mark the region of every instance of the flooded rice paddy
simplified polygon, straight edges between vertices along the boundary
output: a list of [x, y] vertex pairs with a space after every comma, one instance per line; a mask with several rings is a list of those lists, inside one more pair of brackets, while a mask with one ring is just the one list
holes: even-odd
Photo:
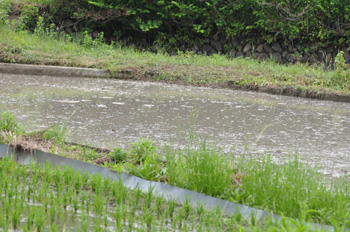
[[273, 95], [251, 92], [181, 86], [155, 83], [123, 81], [118, 80], [38, 76], [0, 74], [0, 112], [9, 110], [27, 130], [41, 130], [55, 123], [63, 124], [66, 120], [71, 130], [69, 141], [109, 148], [120, 146], [125, 147], [139, 138], [148, 136], [159, 144], [171, 144], [184, 146], [192, 135], [225, 150], [240, 153], [247, 147], [253, 153], [267, 153], [277, 158], [281, 158], [296, 151], [300, 154], [301, 159], [320, 166], [324, 172], [339, 175], [350, 172], [350, 104]]

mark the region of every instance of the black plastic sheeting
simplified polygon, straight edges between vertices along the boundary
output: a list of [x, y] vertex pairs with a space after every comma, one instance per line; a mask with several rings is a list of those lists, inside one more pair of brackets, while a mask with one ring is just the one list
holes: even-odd
[[[50, 162], [53, 168], [57, 166], [68, 166], [77, 171], [88, 172], [91, 174], [99, 174], [104, 177], [108, 176], [112, 180], [117, 181], [121, 180], [124, 186], [133, 189], [140, 188], [143, 192], [147, 192], [153, 188], [153, 193], [160, 195], [169, 200], [174, 200], [179, 204], [183, 204], [184, 201], [189, 200], [192, 206], [195, 207], [199, 204], [202, 204], [208, 211], [220, 207], [223, 213], [229, 216], [233, 215], [238, 212], [241, 212], [243, 218], [249, 220], [253, 214], [258, 221], [266, 217], [272, 217], [279, 222], [281, 216], [277, 215], [261, 210], [212, 197], [192, 191], [158, 182], [148, 181], [135, 176], [124, 173], [119, 173], [103, 167], [83, 162], [69, 158], [39, 151], [25, 151], [21, 149], [13, 149], [6, 145], [0, 145], [0, 158], [12, 155], [14, 160], [20, 164], [27, 165], [34, 161], [43, 166], [48, 162]], [[310, 229], [322, 229], [326, 231], [335, 231], [332, 226], [310, 223]]]

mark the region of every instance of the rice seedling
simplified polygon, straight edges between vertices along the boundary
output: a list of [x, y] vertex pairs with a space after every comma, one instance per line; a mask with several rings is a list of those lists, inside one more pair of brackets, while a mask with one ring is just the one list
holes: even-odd
[[153, 200], [154, 195], [153, 197], [153, 194], [154, 186], [151, 186], [148, 190], [147, 194], [146, 195], [145, 203], [149, 209], [151, 206], [151, 204]]
[[111, 188], [111, 180], [109, 176], [107, 176], [107, 177], [103, 179], [103, 187], [104, 193], [105, 195], [109, 195], [109, 192]]
[[134, 194], [133, 198], [130, 202], [130, 208], [133, 210], [129, 213], [134, 214], [135, 214], [136, 210], [138, 209], [141, 196], [142, 192], [139, 188], [137, 188]]
[[62, 183], [63, 176], [63, 172], [61, 168], [56, 168], [54, 171], [54, 177], [53, 175], [54, 183], [55, 185], [57, 190], [57, 194], [58, 194], [62, 191], [63, 187], [63, 181]]
[[103, 212], [104, 207], [103, 202], [103, 201], [102, 197], [98, 194], [94, 194], [93, 199], [93, 203], [94, 211], [97, 215], [101, 215]]
[[158, 216], [161, 216], [163, 203], [164, 201], [163, 196], [157, 196], [156, 199], [156, 212]]
[[46, 219], [45, 214], [45, 209], [43, 207], [39, 207], [39, 210], [38, 208], [35, 216], [35, 223], [36, 231], [40, 232], [43, 231], [44, 231], [44, 227]]
[[103, 228], [101, 226], [101, 222], [100, 218], [96, 217], [95, 216], [94, 225], [94, 231], [97, 232], [102, 232], [103, 230]]
[[113, 214], [116, 224], [116, 228], [120, 229], [121, 227], [122, 229], [122, 218], [121, 207], [122, 206], [118, 205], [115, 207], [114, 216]]
[[167, 208], [168, 212], [169, 218], [173, 218], [173, 214], [175, 209], [175, 203], [176, 205], [175, 201], [171, 200], [168, 202], [168, 210]]
[[82, 212], [81, 219], [81, 230], [85, 232], [88, 231], [88, 225], [89, 227], [88, 221], [88, 217], [86, 213], [84, 212]]
[[56, 206], [55, 204], [51, 204], [50, 209], [49, 207], [50, 220], [51, 224], [54, 224], [56, 217]]
[[23, 207], [23, 202], [21, 201], [16, 201], [13, 206], [11, 212], [12, 210], [12, 220], [13, 228], [16, 230], [19, 225], [19, 223], [23, 209], [24, 205]]
[[62, 207], [63, 205], [63, 209], [66, 209], [69, 203], [69, 195], [67, 194], [63, 194], [62, 199], [62, 203], [63, 203]]
[[78, 194], [79, 194], [80, 191], [82, 186], [83, 186], [84, 182], [83, 184], [83, 178], [81, 174], [79, 173], [81, 172], [75, 172], [74, 181], [74, 187], [77, 195]]
[[8, 231], [9, 229], [9, 224], [7, 219], [5, 215], [4, 214], [0, 214], [0, 229], [1, 227], [4, 231]]
[[134, 216], [129, 215], [127, 221], [129, 231], [133, 231], [135, 218]]
[[91, 183], [91, 189], [95, 192], [99, 193], [100, 194], [102, 190], [103, 184], [102, 178], [101, 175], [96, 174], [92, 176]]
[[58, 231], [57, 227], [55, 223], [51, 223], [50, 231], [53, 232], [58, 232]]
[[147, 226], [148, 229], [151, 230], [151, 228], [153, 220], [153, 209], [147, 206], [147, 204], [145, 204], [142, 208], [143, 218], [144, 222]]
[[[187, 231], [197, 230], [204, 231], [235, 231], [240, 229], [244, 230], [248, 229], [254, 231], [274, 229], [277, 231], [283, 228], [289, 228], [292, 223], [296, 223], [299, 230], [306, 227], [306, 222], [315, 217], [307, 204], [301, 204], [300, 207], [305, 219], [301, 222], [286, 221], [283, 227], [275, 222], [258, 223], [254, 214], [250, 221], [244, 221], [239, 211], [230, 218], [223, 215], [219, 208], [209, 212], [199, 203], [195, 209], [190, 206], [190, 201], [188, 197], [182, 206], [176, 205], [174, 201], [165, 201], [162, 196], [156, 196], [153, 187], [147, 193], [143, 194], [140, 189], [130, 190], [124, 187], [121, 181], [113, 182], [94, 175], [88, 176], [84, 182], [84, 174], [65, 170], [65, 168], [49, 170], [48, 166], [41, 167], [33, 164], [28, 167], [19, 167], [13, 160], [3, 159], [0, 162], [0, 172], [3, 178], [0, 179], [0, 191], [7, 196], [0, 199], [0, 216], [0, 222], [9, 224], [8, 229], [21, 228], [28, 231], [58, 230], [62, 232], [67, 219], [71, 220], [74, 226], [73, 230], [86, 231], [92, 230], [101, 231], [108, 230], [113, 227], [113, 230], [121, 231], [125, 228], [142, 231], [157, 231], [161, 230], [166, 231], [172, 230]], [[66, 192], [66, 183], [70, 183], [74, 186], [77, 178], [81, 178], [81, 186], [78, 194], [73, 186]], [[26, 217], [25, 221], [17, 223], [17, 218]], [[23, 199], [23, 207], [20, 207], [20, 203], [16, 203], [18, 199]], [[342, 224], [335, 220], [333, 224], [343, 228]], [[24, 172], [20, 168], [26, 169], [26, 178], [21, 177]], [[51, 172], [51, 178], [44, 172]], [[30, 204], [28, 204], [27, 197], [29, 193]], [[33, 192], [33, 185], [38, 189]], [[23, 209], [19, 211], [14, 211], [17, 208]], [[94, 191], [93, 188], [98, 189], [102, 191]], [[23, 191], [23, 196], [17, 192]], [[52, 228], [53, 223], [58, 228]], [[65, 173], [71, 177], [64, 177]], [[22, 188], [22, 184], [28, 187]], [[71, 230], [66, 226], [65, 230]], [[60, 181], [57, 177], [61, 177]]]
[[75, 212], [77, 212], [79, 204], [79, 199], [76, 193], [76, 192], [73, 191], [72, 194], [72, 201], [73, 207]]
[[183, 204], [184, 215], [185, 219], [187, 219], [192, 211], [192, 207], [190, 203], [190, 199], [187, 197], [186, 196], [185, 202]]
[[88, 197], [85, 191], [81, 192], [80, 195], [81, 205], [84, 206], [87, 202]]
[[36, 215], [36, 209], [33, 207], [29, 207], [29, 212], [27, 216], [27, 224], [26, 228], [29, 230], [30, 230], [34, 227], [34, 223]]
[[72, 186], [73, 181], [74, 171], [72, 167], [70, 167], [66, 166], [63, 170], [63, 175], [64, 183], [66, 186], [66, 190], [69, 191]]
[[103, 216], [103, 221], [104, 223], [103, 224], [105, 228], [108, 227], [109, 223], [108, 219], [108, 215], [105, 213]]

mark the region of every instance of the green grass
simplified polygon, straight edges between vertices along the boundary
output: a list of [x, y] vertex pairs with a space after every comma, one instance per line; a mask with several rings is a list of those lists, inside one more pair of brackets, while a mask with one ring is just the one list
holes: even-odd
[[244, 162], [241, 169], [244, 174], [242, 176], [242, 183], [240, 195], [240, 203], [253, 206], [263, 209], [268, 209], [274, 212], [303, 220], [330, 224], [334, 221], [338, 221], [343, 225], [350, 228], [349, 206], [350, 200], [350, 186], [347, 178], [335, 179], [328, 178], [319, 173], [314, 169], [300, 162], [296, 157], [288, 161], [282, 165], [276, 165], [268, 156], [257, 160], [251, 160]]
[[113, 182], [108, 178], [103, 178], [98, 175], [90, 176], [86, 173], [76, 172], [68, 167], [59, 167], [52, 169], [48, 162], [43, 168], [33, 162], [28, 166], [22, 166], [16, 163], [9, 156], [0, 160], [0, 192], [2, 196], [0, 200], [0, 227], [4, 231], [20, 230], [27, 231], [120, 231], [127, 229], [131, 231], [233, 231], [310, 231], [305, 223], [283, 219], [281, 224], [277, 223], [270, 219], [258, 223], [253, 220], [244, 222], [239, 212], [230, 218], [222, 214], [219, 209], [208, 211], [201, 205], [193, 209], [186, 200], [183, 205], [178, 205], [172, 200], [166, 201], [161, 195], [157, 195], [152, 189], [146, 193], [142, 193], [139, 189], [131, 190], [124, 187], [121, 182]]
[[[154, 146], [154, 142], [148, 138], [139, 140], [131, 145], [130, 149], [125, 150], [118, 148], [112, 150], [110, 154], [102, 153], [91, 148], [61, 143], [56, 144], [52, 141], [42, 141], [38, 138], [38, 134], [28, 135], [24, 133], [21, 137], [34, 136], [33, 143], [37, 141], [43, 144], [51, 144], [50, 152], [60, 155], [67, 156], [87, 162], [97, 163], [113, 170], [132, 174], [148, 180], [165, 182], [169, 184], [177, 186], [234, 202], [254, 207], [278, 214], [297, 219], [303, 222], [309, 222], [350, 227], [350, 185], [347, 177], [333, 178], [321, 174], [307, 165], [302, 163], [294, 155], [283, 164], [278, 165], [272, 161], [268, 155], [263, 155], [259, 158], [250, 158], [249, 153], [242, 157], [236, 157], [236, 154], [226, 154], [214, 147], [207, 147], [205, 143], [195, 143], [184, 149], [177, 149], [173, 147], [158, 148]], [[97, 189], [101, 182], [101, 178], [96, 176], [93, 180], [92, 189]], [[65, 178], [65, 182], [69, 185], [73, 182], [72, 178]], [[63, 178], [59, 174], [57, 180]], [[17, 135], [14, 131], [12, 136]]]
[[222, 55], [204, 56], [195, 55], [191, 53], [180, 53], [175, 56], [169, 56], [160, 49], [158, 53], [141, 52], [131, 48], [122, 48], [118, 45], [107, 45], [98, 40], [94, 41], [87, 37], [75, 40], [68, 36], [58, 37], [55, 32], [50, 32], [38, 25], [37, 33], [33, 34], [26, 31], [13, 31], [7, 25], [2, 25], [0, 32], [0, 58], [1, 62], [36, 64], [58, 65], [80, 67], [104, 68], [110, 69], [115, 78], [156, 81], [163, 81], [173, 83], [199, 85], [223, 87], [242, 86], [248, 89], [253, 89], [257, 86], [268, 86], [282, 90], [289, 89], [301, 96], [309, 94], [313, 96], [317, 96], [327, 92], [349, 94], [350, 88], [349, 71], [324, 71], [323, 66], [310, 66], [299, 64], [286, 66], [277, 64], [272, 61], [260, 61], [249, 59], [230, 59]]
[[53, 140], [58, 144], [64, 144], [68, 134], [68, 127], [66, 123], [62, 124], [64, 125], [60, 125], [56, 124], [44, 131], [43, 135], [42, 135], [45, 140]]

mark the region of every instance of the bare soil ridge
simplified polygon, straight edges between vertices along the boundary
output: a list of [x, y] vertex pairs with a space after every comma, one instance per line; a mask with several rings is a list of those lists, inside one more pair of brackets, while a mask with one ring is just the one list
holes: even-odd
[[[159, 75], [163, 70], [150, 69], [148, 70], [142, 70], [135, 68], [130, 68], [122, 69], [112, 73], [107, 69], [99, 69], [61, 66], [41, 65], [19, 64], [0, 63], [0, 73], [18, 74], [59, 76], [82, 77], [105, 78], [123, 79], [141, 81], [157, 81], [175, 84], [186, 85], [191, 85], [183, 80], [184, 77], [173, 78], [170, 80], [160, 80]], [[290, 96], [334, 101], [350, 103], [350, 94], [319, 92], [312, 90], [307, 90], [289, 86], [264, 86], [253, 84], [255, 83], [244, 85], [238, 84], [233, 81], [227, 81], [222, 83], [216, 84], [211, 83], [195, 84], [197, 86], [216, 88], [221, 88], [237, 90], [253, 91], [271, 94]]]

